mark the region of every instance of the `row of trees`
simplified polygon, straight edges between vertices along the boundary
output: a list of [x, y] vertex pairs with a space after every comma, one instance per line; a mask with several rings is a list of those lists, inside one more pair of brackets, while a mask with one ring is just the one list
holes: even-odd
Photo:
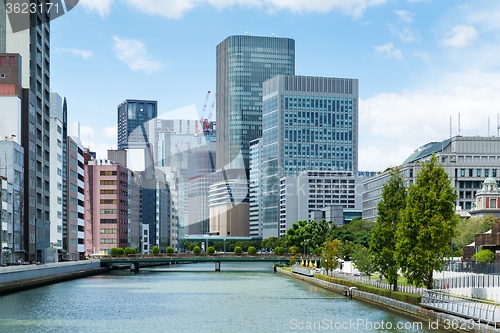
[[[470, 243], [473, 233], [458, 231], [459, 217], [455, 213], [456, 192], [443, 167], [438, 164], [436, 157], [432, 156], [430, 160], [422, 164], [415, 183], [409, 187], [405, 186], [402, 174], [397, 168], [390, 169], [390, 180], [383, 185], [382, 198], [377, 207], [378, 211], [377, 224], [366, 232], [372, 235], [367, 237], [368, 246], [358, 238], [357, 241], [345, 240], [332, 236], [326, 241], [322, 256], [326, 261], [325, 269], [334, 269], [338, 263], [338, 258], [352, 259], [359, 270], [369, 275], [379, 271], [393, 287], [397, 291], [398, 272], [401, 271], [408, 283], [433, 289], [433, 271], [442, 269], [446, 257], [451, 254], [450, 243], [453, 236], [460, 235], [461, 246]], [[492, 224], [491, 220], [479, 223], [480, 229], [486, 231]]]
[[431, 290], [433, 286], [433, 271], [442, 269], [445, 257], [450, 255], [450, 242], [454, 234], [459, 217], [455, 212], [456, 192], [443, 167], [439, 165], [434, 154], [429, 161], [422, 164], [414, 185], [405, 188], [402, 173], [397, 168], [391, 169], [389, 181], [383, 186], [382, 199], [378, 204], [377, 226], [373, 229], [370, 252], [373, 256], [373, 261], [378, 271], [397, 289], [398, 269], [402, 272], [410, 284], [426, 287]]

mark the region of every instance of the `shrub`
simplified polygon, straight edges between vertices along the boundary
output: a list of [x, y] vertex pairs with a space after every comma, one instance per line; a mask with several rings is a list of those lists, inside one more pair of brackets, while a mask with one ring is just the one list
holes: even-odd
[[214, 246], [210, 246], [209, 248], [208, 246], [207, 253], [209, 254], [213, 254], [215, 253], [215, 249]]
[[282, 247], [276, 247], [274, 251], [276, 255], [277, 254], [285, 254], [286, 252], [284, 248]]
[[112, 256], [115, 255], [119, 254], [118, 253], [117, 249], [118, 248], [114, 247], [112, 249], [111, 247], [110, 253]]
[[474, 254], [472, 258], [476, 260], [476, 262], [481, 263], [492, 263], [494, 260], [495, 255], [492, 251], [488, 250], [482, 250]]
[[193, 248], [193, 252], [194, 254], [198, 254], [201, 253], [201, 250], [199, 246], [197, 246]]
[[136, 250], [134, 248], [128, 247], [124, 250], [124, 254], [128, 255], [133, 254], [137, 253], [136, 252]]
[[174, 253], [174, 249], [170, 246], [169, 245], [166, 249], [166, 253], [168, 254], [172, 254]]
[[315, 249], [314, 252], [315, 255], [322, 255], [323, 249], [323, 247], [319, 247]]
[[118, 256], [119, 255], [123, 255], [124, 253], [124, 249], [122, 248], [118, 248], [117, 251]]
[[237, 246], [236, 248], [235, 246], [234, 253], [238, 255], [242, 254], [242, 248], [239, 246]]
[[289, 262], [289, 265], [294, 265], [296, 262], [296, 257], [294, 256], [293, 255]]
[[255, 247], [251, 246], [248, 248], [248, 254], [252, 254], [252, 255], [257, 253], [257, 249]]
[[298, 247], [296, 246], [291, 246], [289, 249], [289, 253], [294, 254], [296, 254], [298, 251]]
[[159, 248], [157, 247], [159, 246], [154, 246], [152, 249], [152, 254], [154, 255], [158, 255], [160, 252]]

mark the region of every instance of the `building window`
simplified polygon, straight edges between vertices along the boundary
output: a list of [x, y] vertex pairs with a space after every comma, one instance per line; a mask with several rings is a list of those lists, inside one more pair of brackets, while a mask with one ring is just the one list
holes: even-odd
[[487, 177], [485, 178], [489, 177], [489, 169], [486, 169], [484, 170], [485, 174], [484, 176]]
[[100, 212], [100, 214], [115, 214], [117, 213], [117, 209], [101, 209]]
[[461, 169], [461, 177], [465, 177], [465, 169]]
[[116, 189], [114, 190], [102, 190], [101, 188], [100, 193], [101, 194], [117, 194], [117, 190]]
[[497, 177], [497, 169], [493, 169], [492, 172], [492, 177]]
[[473, 177], [473, 169], [469, 169], [469, 177]]
[[103, 244], [116, 244], [117, 242], [117, 240], [115, 239], [100, 239], [100, 243]]
[[477, 177], [481, 177], [481, 169], [477, 169]]
[[116, 185], [117, 183], [117, 181], [115, 180], [100, 180], [100, 184], [103, 185]]
[[117, 175], [117, 171], [100, 171], [100, 176], [106, 176]]

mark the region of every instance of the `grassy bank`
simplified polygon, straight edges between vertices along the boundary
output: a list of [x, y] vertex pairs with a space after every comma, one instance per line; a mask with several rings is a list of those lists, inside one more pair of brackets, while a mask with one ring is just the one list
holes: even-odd
[[320, 274], [314, 274], [314, 277], [325, 281], [350, 287], [356, 287], [358, 290], [389, 298], [400, 301], [415, 305], [420, 305], [421, 299], [420, 295], [409, 294], [400, 292], [395, 292], [391, 290], [380, 288], [348, 280], [330, 277], [326, 275]]

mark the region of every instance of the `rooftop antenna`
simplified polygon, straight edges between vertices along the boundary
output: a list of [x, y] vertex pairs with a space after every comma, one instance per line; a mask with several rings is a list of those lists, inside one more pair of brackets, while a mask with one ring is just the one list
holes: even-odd
[[460, 113], [458, 113], [458, 134], [460, 137], [460, 129], [461, 131], [460, 126]]
[[245, 35], [249, 34], [248, 33], [248, 31], [245, 31]]
[[272, 34], [273, 38], [275, 34], [273, 32]]
[[452, 118], [450, 115], [450, 139], [452, 136]]
[[490, 118], [488, 115], [488, 137], [490, 137]]
[[500, 114], [497, 114], [497, 137], [500, 137]]

